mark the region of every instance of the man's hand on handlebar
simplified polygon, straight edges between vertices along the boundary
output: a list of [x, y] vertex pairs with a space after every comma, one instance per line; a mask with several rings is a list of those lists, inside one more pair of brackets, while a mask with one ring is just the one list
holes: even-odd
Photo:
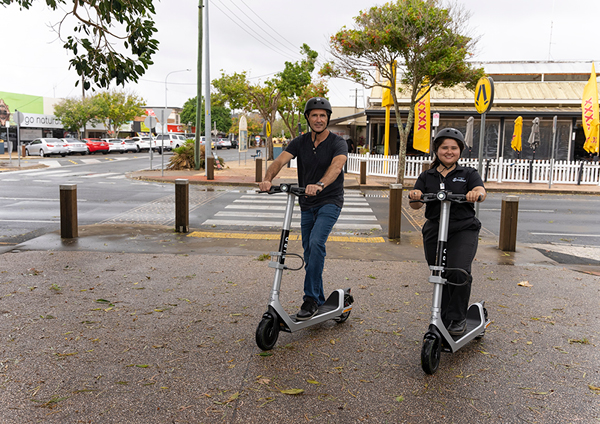
[[315, 184], [308, 184], [305, 189], [305, 193], [304, 194], [308, 196], [316, 196], [322, 189], [319, 185]]
[[263, 181], [259, 183], [259, 190], [263, 192], [267, 192], [271, 190], [272, 184], [270, 181]]

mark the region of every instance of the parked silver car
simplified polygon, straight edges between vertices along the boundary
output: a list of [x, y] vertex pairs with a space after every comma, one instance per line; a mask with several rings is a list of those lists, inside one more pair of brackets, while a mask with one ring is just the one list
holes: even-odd
[[221, 149], [223, 148], [230, 149], [232, 148], [232, 144], [230, 140], [226, 138], [218, 138], [216, 143], [215, 144], [217, 149]]
[[62, 140], [70, 155], [77, 154], [85, 155], [89, 153], [86, 143], [80, 140], [70, 138], [66, 139], [64, 138], [60, 140]]
[[68, 151], [64, 144], [65, 144], [61, 139], [55, 138], [38, 138], [33, 141], [25, 146], [25, 152], [26, 156], [38, 155], [42, 157], [53, 155], [60, 155], [64, 157], [68, 154]]

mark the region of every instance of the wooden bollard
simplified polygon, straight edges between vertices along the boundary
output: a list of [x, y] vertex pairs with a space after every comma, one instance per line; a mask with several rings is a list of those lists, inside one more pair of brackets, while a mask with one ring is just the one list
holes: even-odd
[[263, 161], [261, 157], [257, 157], [255, 161], [255, 182], [262, 182], [263, 180], [262, 169], [262, 165]]
[[365, 160], [361, 160], [360, 165], [360, 183], [361, 185], [365, 185], [367, 182], [366, 176], [367, 166], [367, 161]]
[[185, 233], [189, 232], [189, 180], [185, 179], [175, 179], [175, 231], [181, 233]]
[[206, 170], [207, 180], [214, 180], [214, 169], [215, 161], [213, 156], [211, 155], [206, 158]]
[[421, 172], [424, 172], [430, 169], [431, 163], [429, 162], [423, 162], [421, 168]]
[[509, 251], [513, 252], [516, 251], [517, 226], [518, 218], [518, 208], [519, 196], [505, 196], [502, 201], [500, 224], [499, 241], [499, 249], [503, 251]]
[[400, 238], [401, 232], [402, 203], [402, 198], [403, 188], [402, 184], [390, 184], [389, 205], [389, 212], [388, 235], [388, 239], [395, 239]]
[[74, 238], [78, 237], [77, 197], [77, 184], [64, 184], [59, 186], [60, 188], [60, 206], [61, 238]]

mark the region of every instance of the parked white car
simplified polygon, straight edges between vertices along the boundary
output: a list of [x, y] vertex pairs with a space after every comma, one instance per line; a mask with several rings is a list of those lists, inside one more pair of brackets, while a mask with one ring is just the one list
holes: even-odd
[[[153, 142], [153, 149], [160, 153], [161, 153], [162, 149], [167, 150], [171, 150], [180, 147], [185, 144], [186, 140], [185, 136], [178, 134], [174, 134], [170, 133], [168, 134], [158, 134]], [[162, 143], [164, 139], [164, 144]]]
[[25, 146], [25, 152], [26, 156], [38, 155], [42, 157], [53, 155], [60, 155], [64, 157], [69, 153], [67, 148], [62, 140], [57, 138], [38, 138], [33, 141]]
[[232, 144], [230, 140], [226, 138], [219, 138], [215, 144], [217, 149], [221, 149], [223, 148], [230, 149], [232, 148]]
[[117, 152], [121, 153], [121, 154], [125, 152], [121, 143], [122, 141], [121, 139], [117, 138], [104, 138], [100, 140], [107, 142], [109, 146], [109, 152]]
[[152, 141], [152, 137], [148, 136], [136, 136], [129, 139], [131, 140], [136, 144], [138, 151], [149, 151], [151, 147]]

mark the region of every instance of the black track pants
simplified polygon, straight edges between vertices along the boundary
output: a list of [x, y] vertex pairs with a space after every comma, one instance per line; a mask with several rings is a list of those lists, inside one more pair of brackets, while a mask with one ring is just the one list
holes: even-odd
[[[455, 231], [451, 222], [448, 236], [446, 268], [459, 268], [471, 273], [471, 265], [477, 251], [479, 231], [482, 224], [474, 217], [471, 223], [462, 223]], [[466, 318], [471, 289], [471, 282], [462, 286], [444, 285], [442, 293], [442, 319], [447, 326], [451, 320], [458, 321]], [[423, 227], [422, 231], [426, 259], [429, 265], [435, 265], [439, 224], [435, 221], [428, 220]], [[448, 281], [454, 283], [462, 283], [467, 280], [467, 276], [460, 272], [448, 271], [444, 275]]]

